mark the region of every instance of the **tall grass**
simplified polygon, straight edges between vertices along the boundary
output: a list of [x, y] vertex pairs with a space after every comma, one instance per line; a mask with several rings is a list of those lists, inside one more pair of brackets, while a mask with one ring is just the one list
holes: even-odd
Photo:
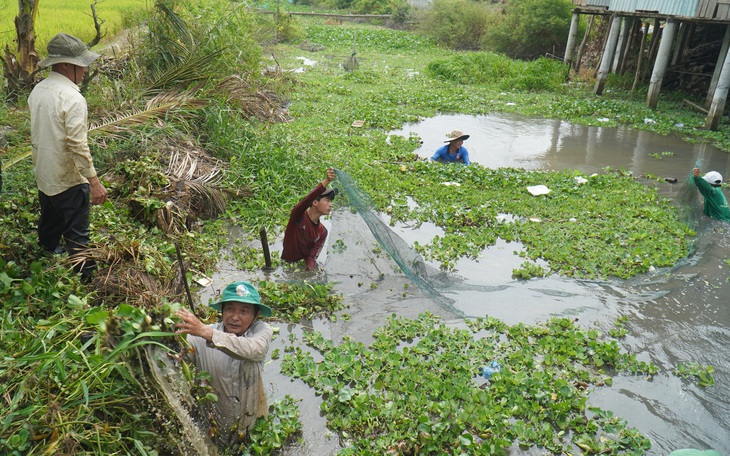
[[463, 84], [483, 84], [496, 85], [505, 90], [521, 90], [525, 91], [548, 90], [559, 91], [566, 77], [566, 68], [559, 61], [542, 58], [529, 62], [514, 60], [504, 55], [488, 52], [458, 54], [445, 59], [434, 60], [427, 67], [430, 74], [437, 78]]
[[[91, 41], [96, 34], [90, 6], [92, 0], [63, 0], [61, 1], [40, 1], [38, 13], [35, 23], [36, 35], [36, 49], [40, 51], [39, 55], [43, 58], [48, 41], [56, 34], [62, 32], [76, 36], [86, 42]], [[153, 0], [106, 0], [96, 4], [96, 12], [99, 19], [104, 21], [102, 32], [107, 34], [107, 38], [113, 37], [125, 28], [133, 24], [138, 24], [153, 4]], [[3, 50], [7, 44], [13, 51], [16, 47], [14, 19], [18, 13], [17, 1], [5, 1], [0, 3], [0, 44]]]

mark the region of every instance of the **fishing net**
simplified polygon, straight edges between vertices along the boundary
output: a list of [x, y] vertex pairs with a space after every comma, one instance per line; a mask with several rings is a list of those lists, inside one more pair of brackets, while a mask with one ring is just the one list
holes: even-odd
[[[693, 179], [692, 170], [682, 182], [677, 195], [677, 201], [681, 220], [682, 220], [695, 231], [701, 216], [700, 200], [698, 196], [698, 191]], [[699, 160], [695, 163], [695, 167], [700, 168], [702, 163]]]
[[455, 274], [440, 270], [427, 263], [419, 253], [389, 227], [382, 219], [379, 212], [370, 198], [347, 173], [341, 170], [336, 170], [338, 184], [345, 198], [342, 204], [350, 207], [361, 217], [380, 246], [392, 259], [403, 273], [427, 296], [448, 310], [461, 316], [465, 315], [454, 306], [456, 300], [446, 295], [459, 291], [495, 292], [505, 288], [504, 286], [491, 286], [466, 283], [463, 278]]

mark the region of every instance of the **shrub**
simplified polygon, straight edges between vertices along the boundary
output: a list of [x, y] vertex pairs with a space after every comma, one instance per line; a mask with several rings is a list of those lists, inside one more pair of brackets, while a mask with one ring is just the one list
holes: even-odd
[[477, 3], [470, 0], [434, 0], [432, 7], [421, 12], [418, 29], [420, 33], [433, 38], [446, 47], [459, 50], [480, 50], [480, 42], [487, 31], [490, 15], [491, 6], [481, 3]]
[[560, 90], [565, 78], [566, 69], [561, 62], [545, 58], [540, 58], [530, 62], [509, 59], [506, 55], [487, 52], [476, 52], [459, 54], [449, 58], [432, 61], [427, 68], [428, 73], [436, 78], [453, 81], [463, 84], [493, 84], [504, 90], [520, 90], [527, 91], [550, 90]]
[[482, 48], [504, 53], [515, 58], [531, 59], [548, 54], [554, 54], [564, 50], [570, 26], [572, 3], [568, 0], [512, 0], [505, 6], [504, 15], [491, 26], [484, 35], [481, 43]]

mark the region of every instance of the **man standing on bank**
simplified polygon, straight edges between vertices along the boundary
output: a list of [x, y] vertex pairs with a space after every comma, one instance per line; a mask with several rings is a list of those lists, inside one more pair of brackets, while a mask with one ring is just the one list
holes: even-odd
[[321, 216], [330, 215], [333, 199], [339, 193], [336, 188], [326, 188], [336, 177], [336, 172], [331, 166], [326, 172], [326, 177], [305, 197], [293, 208], [285, 231], [281, 256], [283, 260], [292, 263], [304, 259], [306, 270], [313, 270], [317, 267], [316, 259], [320, 252], [328, 234], [326, 227], [320, 221]]
[[[107, 191], [100, 181], [96, 173], [87, 140], [87, 102], [78, 88], [90, 66], [100, 55], [89, 51], [80, 39], [60, 32], [51, 39], [48, 45], [48, 57], [39, 62], [40, 68], [51, 67], [50, 74], [33, 88], [28, 100], [31, 122], [32, 158], [40, 205], [40, 217], [38, 225], [39, 244], [49, 252], [61, 253], [64, 248], [60, 243], [63, 237], [66, 251], [71, 255], [84, 250], [89, 243], [90, 225], [90, 205], [103, 204], [107, 199]], [[82, 279], [89, 280], [95, 265], [86, 263], [81, 269]]]

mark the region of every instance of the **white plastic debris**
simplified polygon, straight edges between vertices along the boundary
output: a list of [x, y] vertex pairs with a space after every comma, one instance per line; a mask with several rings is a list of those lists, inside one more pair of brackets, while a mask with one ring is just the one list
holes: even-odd
[[508, 102], [504, 105], [509, 106], [516, 106], [516, 103], [512, 102]]
[[302, 56], [298, 57], [297, 56], [296, 60], [301, 60], [304, 66], [314, 66], [317, 62], [317, 61], [309, 59], [305, 57], [300, 57]]
[[602, 122], [607, 122], [611, 119], [603, 117], [602, 118], [598, 118], [597, 121]]
[[550, 193], [550, 189], [547, 186], [543, 185], [536, 185], [538, 186], [533, 186], [527, 187], [528, 192], [530, 192], [533, 196], [537, 196], [546, 194]]
[[459, 187], [461, 184], [457, 182], [443, 182], [443, 185], [450, 186], [455, 186]]
[[654, 124], [657, 122], [653, 119], [649, 118], [645, 118], [644, 121], [645, 124]]
[[588, 180], [581, 176], [576, 176], [574, 179], [577, 184], [583, 184], [588, 182]]

